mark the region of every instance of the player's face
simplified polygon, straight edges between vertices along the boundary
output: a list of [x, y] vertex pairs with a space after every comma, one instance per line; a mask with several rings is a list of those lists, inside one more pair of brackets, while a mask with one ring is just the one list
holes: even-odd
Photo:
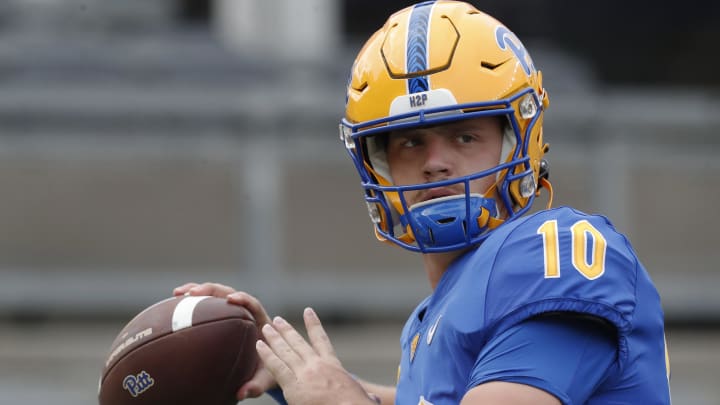
[[[421, 184], [451, 179], [475, 173], [495, 167], [499, 163], [502, 146], [502, 128], [499, 117], [481, 117], [473, 119], [424, 128], [416, 128], [392, 132], [388, 137], [387, 156], [391, 176], [395, 185], [404, 185]], [[408, 192], [405, 195], [409, 206], [435, 198], [465, 193], [463, 183], [446, 187]], [[470, 182], [471, 193], [485, 193], [495, 180], [495, 176], [491, 175]]]

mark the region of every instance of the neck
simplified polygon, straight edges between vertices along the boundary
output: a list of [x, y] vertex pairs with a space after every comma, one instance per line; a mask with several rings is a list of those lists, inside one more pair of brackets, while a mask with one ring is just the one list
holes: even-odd
[[426, 273], [432, 289], [435, 290], [440, 280], [452, 262], [466, 252], [468, 250], [460, 250], [449, 252], [423, 254], [423, 260]]

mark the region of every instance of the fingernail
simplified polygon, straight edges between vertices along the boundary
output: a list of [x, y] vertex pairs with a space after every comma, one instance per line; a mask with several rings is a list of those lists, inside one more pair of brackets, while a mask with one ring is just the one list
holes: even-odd
[[273, 318], [273, 323], [277, 325], [287, 325], [288, 323], [282, 317], [278, 316], [277, 316]]
[[310, 316], [317, 317], [317, 315], [314, 310], [310, 307], [306, 307], [308, 308], [305, 308], [305, 314]]

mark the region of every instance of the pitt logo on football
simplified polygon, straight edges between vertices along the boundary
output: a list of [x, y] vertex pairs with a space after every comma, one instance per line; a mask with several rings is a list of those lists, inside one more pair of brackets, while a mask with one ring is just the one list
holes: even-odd
[[409, 98], [410, 106], [413, 108], [421, 107], [425, 105], [428, 99], [428, 95], [426, 94], [419, 94], [415, 95], [410, 95]]
[[123, 388], [129, 391], [130, 395], [136, 397], [141, 394], [154, 385], [154, 380], [147, 372], [143, 370], [137, 376], [131, 375], [126, 376], [123, 382]]

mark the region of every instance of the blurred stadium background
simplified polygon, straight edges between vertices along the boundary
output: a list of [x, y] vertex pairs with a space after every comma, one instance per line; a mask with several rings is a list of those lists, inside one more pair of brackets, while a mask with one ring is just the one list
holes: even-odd
[[[337, 136], [348, 68], [365, 38], [408, 1], [316, 0], [1, 0], [0, 5], [0, 404], [95, 405], [98, 373], [110, 343], [123, 324], [140, 309], [169, 295], [173, 287], [187, 281], [215, 280], [255, 293], [271, 311], [293, 318], [307, 304], [315, 307], [326, 320], [342, 359], [353, 373], [390, 384], [396, 371], [398, 335], [405, 316], [429, 291], [417, 256], [374, 242], [354, 170]], [[720, 96], [717, 44], [720, 39], [720, 7], [715, 2], [675, 1], [663, 6], [614, 1], [589, 4], [565, 0], [489, 0], [472, 2], [502, 20], [522, 38], [544, 74], [552, 103], [545, 119], [556, 202], [607, 215], [630, 238], [662, 293], [667, 319], [675, 404], [720, 405], [720, 293], [717, 202], [720, 198]]]

